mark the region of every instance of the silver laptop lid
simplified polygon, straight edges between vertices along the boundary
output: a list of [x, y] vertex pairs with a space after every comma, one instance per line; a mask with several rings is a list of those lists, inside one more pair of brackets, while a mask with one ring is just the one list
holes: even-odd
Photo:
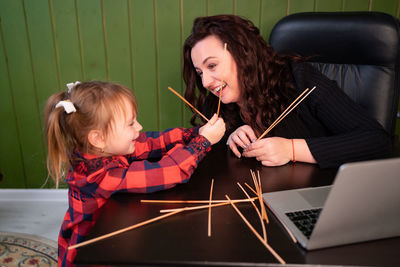
[[307, 245], [307, 249], [314, 249], [383, 238], [396, 236], [400, 236], [400, 158], [378, 160], [344, 164], [340, 167], [332, 189], [317, 222]]

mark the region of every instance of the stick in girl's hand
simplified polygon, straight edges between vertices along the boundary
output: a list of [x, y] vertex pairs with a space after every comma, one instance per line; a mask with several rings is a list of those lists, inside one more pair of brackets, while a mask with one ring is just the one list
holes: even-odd
[[168, 89], [176, 95], [188, 105], [204, 119], [208, 122], [210, 120], [208, 119], [199, 111], [191, 104], [177, 92], [175, 90], [168, 86]]

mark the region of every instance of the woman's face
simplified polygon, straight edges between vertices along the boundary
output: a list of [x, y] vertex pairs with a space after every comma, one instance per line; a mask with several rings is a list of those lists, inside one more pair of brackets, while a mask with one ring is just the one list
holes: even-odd
[[196, 43], [191, 52], [191, 56], [194, 67], [197, 73], [201, 78], [203, 87], [212, 92], [216, 96], [218, 97], [221, 92], [221, 100], [224, 104], [240, 102], [240, 90], [237, 75], [237, 65], [229, 51], [224, 50], [224, 45], [218, 37], [211, 35]]

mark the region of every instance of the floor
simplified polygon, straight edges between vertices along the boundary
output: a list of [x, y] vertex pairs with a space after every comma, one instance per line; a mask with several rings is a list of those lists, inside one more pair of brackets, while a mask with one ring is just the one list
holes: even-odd
[[67, 189], [0, 189], [0, 231], [31, 234], [43, 237], [52, 240], [57, 241], [58, 235], [62, 221], [68, 207]]

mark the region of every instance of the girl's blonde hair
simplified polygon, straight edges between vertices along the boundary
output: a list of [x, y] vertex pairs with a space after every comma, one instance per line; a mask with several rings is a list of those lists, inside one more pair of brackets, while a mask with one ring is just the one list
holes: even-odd
[[[85, 153], [99, 153], [98, 149], [92, 146], [88, 140], [88, 135], [91, 130], [101, 130], [106, 137], [110, 133], [115, 115], [121, 112], [126, 116], [124, 108], [124, 104], [126, 100], [132, 104], [133, 116], [135, 117], [137, 113], [137, 103], [133, 92], [126, 87], [116, 83], [96, 81], [78, 83], [69, 93], [66, 91], [56, 93], [51, 96], [46, 103], [44, 116], [46, 128], [47, 146], [47, 166], [49, 174], [55, 181], [57, 187], [60, 180], [64, 178], [71, 165], [71, 158], [75, 150]], [[63, 107], [56, 108], [57, 103], [63, 100], [68, 100], [72, 102], [75, 107], [76, 111], [68, 114]]]

